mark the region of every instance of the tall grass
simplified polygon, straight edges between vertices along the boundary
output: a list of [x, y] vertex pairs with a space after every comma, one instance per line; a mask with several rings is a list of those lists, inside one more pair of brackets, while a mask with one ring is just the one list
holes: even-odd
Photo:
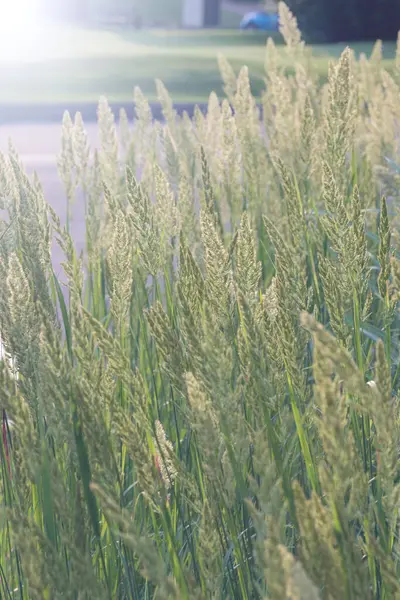
[[[0, 598], [41, 599], [311, 599], [342, 600], [399, 598], [399, 398], [400, 375], [398, 302], [400, 286], [398, 188], [399, 181], [400, 59], [393, 77], [382, 68], [379, 42], [370, 60], [356, 62], [350, 49], [331, 67], [327, 86], [318, 88], [311, 59], [289, 11], [281, 4], [281, 22], [294, 77], [277, 64], [274, 43], [267, 43], [266, 86], [261, 115], [251, 94], [246, 67], [237, 76], [224, 59], [219, 60], [227, 97], [222, 102], [212, 93], [207, 115], [177, 118], [165, 87], [157, 85], [166, 125], [153, 124], [150, 107], [138, 89], [135, 93], [137, 118], [132, 129], [123, 112], [117, 126], [105, 99], [99, 106], [100, 148], [91, 151], [80, 116], [64, 118], [59, 168], [69, 208], [79, 195], [85, 202], [87, 239], [84, 257], [77, 256], [67, 222], [64, 228], [45, 200], [39, 181], [26, 176], [15, 149], [0, 157], [0, 198], [9, 217], [0, 224], [0, 330], [5, 352], [0, 367], [0, 395], [2, 408]], [[64, 275], [58, 279], [52, 268], [51, 245], [54, 236], [65, 254]]]

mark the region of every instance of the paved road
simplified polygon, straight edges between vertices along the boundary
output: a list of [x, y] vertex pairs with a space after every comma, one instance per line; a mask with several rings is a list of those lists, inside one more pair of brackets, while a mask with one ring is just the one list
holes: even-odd
[[[60, 123], [66, 108], [72, 115], [80, 111], [86, 123], [93, 122], [97, 120], [97, 109], [98, 105], [94, 103], [78, 103], [46, 104], [42, 105], [30, 104], [6, 104], [0, 103], [0, 126], [15, 124], [29, 123]], [[112, 103], [111, 101], [110, 105], [115, 115], [119, 114], [121, 108], [124, 108], [131, 120], [134, 116], [134, 103]], [[174, 105], [179, 115], [186, 111], [192, 118], [195, 105], [192, 103], [178, 103]], [[162, 120], [162, 110], [159, 103], [153, 102], [151, 106], [154, 119]], [[203, 103], [199, 103], [200, 109], [204, 111], [208, 106]]]
[[[43, 185], [46, 199], [58, 214], [62, 222], [65, 223], [66, 213], [65, 195], [57, 172], [56, 157], [60, 150], [61, 129], [60, 124], [51, 124], [40, 124], [0, 125], [0, 151], [7, 151], [8, 140], [11, 139], [20, 156], [28, 174], [37, 172]], [[72, 209], [72, 222], [71, 229], [78, 253], [84, 248], [85, 238], [84, 209], [81, 202], [77, 201]], [[97, 146], [97, 125], [91, 123], [86, 126], [91, 146]], [[63, 259], [59, 248], [55, 245], [53, 252], [53, 261], [56, 272], [60, 271], [60, 264]]]

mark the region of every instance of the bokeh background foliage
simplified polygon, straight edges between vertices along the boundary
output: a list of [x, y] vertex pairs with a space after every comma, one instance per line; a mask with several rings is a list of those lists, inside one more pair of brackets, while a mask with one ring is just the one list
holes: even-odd
[[333, 2], [329, 0], [288, 0], [288, 7], [296, 14], [302, 31], [308, 40], [321, 42], [362, 41], [381, 39], [385, 41], [394, 40], [397, 36], [400, 19], [400, 3], [396, 0], [337, 0]]

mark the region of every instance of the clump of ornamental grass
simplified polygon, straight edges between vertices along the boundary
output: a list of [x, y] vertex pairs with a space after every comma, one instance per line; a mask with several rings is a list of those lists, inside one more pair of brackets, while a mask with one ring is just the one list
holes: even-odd
[[[219, 61], [226, 99], [211, 93], [207, 113], [178, 116], [163, 84], [156, 85], [166, 124], [154, 124], [150, 105], [139, 89], [135, 90], [136, 117], [132, 125], [123, 110], [117, 122], [105, 98], [98, 104], [99, 148], [90, 148], [81, 114], [64, 116], [58, 166], [67, 205], [67, 220], [63, 224], [45, 199], [38, 177], [28, 177], [14, 147], [0, 157], [0, 203], [5, 215], [0, 224], [0, 332], [3, 348], [0, 374], [1, 444], [0, 596], [5, 598], [136, 599], [388, 599], [400, 597], [398, 504], [399, 500], [400, 273], [398, 216], [400, 68], [386, 72], [379, 41], [369, 60], [346, 49], [329, 70], [328, 81], [321, 87], [310, 50], [303, 43], [295, 18], [282, 2], [279, 8], [284, 48], [267, 41], [265, 87], [260, 108], [252, 95], [248, 68], [236, 73], [222, 56]], [[78, 256], [72, 234], [75, 202], [84, 202], [86, 250]], [[63, 274], [55, 274], [50, 256], [54, 240], [64, 255]]]

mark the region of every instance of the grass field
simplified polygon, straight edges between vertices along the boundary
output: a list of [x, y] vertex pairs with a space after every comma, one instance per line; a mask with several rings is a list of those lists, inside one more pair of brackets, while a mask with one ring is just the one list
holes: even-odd
[[[221, 94], [222, 90], [216, 55], [223, 53], [237, 72], [244, 63], [249, 67], [253, 92], [257, 97], [263, 89], [265, 35], [229, 30], [208, 31], [148, 30], [136, 32], [120, 29], [97, 30], [53, 29], [26, 36], [17, 44], [4, 36], [0, 42], [0, 76], [2, 83], [0, 91], [0, 104], [69, 102], [96, 103], [101, 95], [106, 95], [110, 101], [130, 101], [134, 87], [138, 85], [150, 100], [154, 100], [156, 95], [154, 79], [161, 78], [174, 98], [175, 102], [204, 102], [212, 89]], [[326, 77], [330, 57], [338, 57], [344, 46], [340, 45], [314, 47], [314, 66], [322, 78]], [[394, 55], [394, 44], [389, 44], [384, 47], [386, 67]], [[370, 53], [372, 45], [359, 45], [355, 51]]]
[[[64, 116], [57, 164], [68, 210], [75, 201], [84, 209], [86, 233], [82, 259], [71, 235], [47, 203], [39, 180], [26, 176], [14, 150], [0, 157], [0, 275], [0, 427], [0, 598], [6, 600], [396, 600], [400, 599], [400, 350], [400, 104], [400, 69], [391, 80], [375, 58], [356, 70], [347, 49], [330, 72], [327, 91], [302, 67], [303, 49], [292, 46], [293, 79], [279, 66], [269, 65], [261, 126], [245, 69], [236, 79], [225, 77], [228, 99], [220, 108], [214, 100], [206, 114], [190, 123], [166, 113], [166, 128], [152, 123], [144, 99], [133, 127], [124, 118], [116, 125], [105, 99], [99, 104], [97, 153], [93, 152], [82, 121]], [[205, 35], [154, 34], [149, 49], [136, 38], [133, 55], [145, 79], [150, 56], [164, 80], [180, 53], [186, 58], [185, 76], [198, 55], [209, 58], [221, 47], [234, 61], [258, 56], [257, 40], [232, 43], [232, 34], [215, 36], [211, 51]], [[128, 54], [130, 38], [93, 34], [73, 40], [74, 59], [87, 89], [90, 59], [102, 73]], [[50, 247], [57, 239], [65, 262], [61, 273], [55, 273]], [[339, 47], [315, 49], [318, 70]], [[54, 66], [65, 60], [60, 38], [53, 51]], [[111, 41], [100, 51], [99, 40]]]
[[[93, 148], [81, 117], [64, 114], [57, 165], [65, 200], [65, 221], [51, 209], [52, 193], [25, 172], [14, 147], [0, 157], [0, 428], [0, 598], [6, 600], [400, 600], [400, 566], [400, 63], [389, 78], [377, 53], [357, 67], [348, 48], [329, 72], [327, 88], [321, 88], [313, 69], [322, 74], [329, 56], [337, 56], [340, 47], [315, 48], [315, 58], [304, 68], [304, 49], [287, 7], [280, 7], [294, 78], [278, 59], [268, 63], [262, 120], [251, 94], [247, 68], [236, 77], [228, 68], [221, 69], [227, 95], [221, 106], [212, 96], [207, 111], [190, 122], [165, 109], [166, 127], [152, 121], [147, 101], [137, 95], [138, 117], [132, 124], [122, 117], [117, 124], [105, 98], [99, 103], [97, 144]], [[63, 92], [74, 74], [74, 94], [97, 89], [93, 78], [108, 69], [118, 93], [119, 62], [132, 85], [156, 75], [173, 87], [171, 68], [186, 61], [179, 88], [186, 78], [194, 85], [197, 58], [212, 62], [221, 48], [236, 67], [239, 60], [261, 69], [262, 49], [257, 39], [223, 34], [156, 34], [132, 37], [94, 32], [66, 39], [60, 35], [41, 47], [48, 98], [52, 81], [63, 82]], [[83, 247], [79, 248], [69, 215], [78, 202], [84, 214]], [[61, 272], [54, 270], [53, 241], [65, 259]], [[25, 49], [25, 73], [38, 68]], [[214, 86], [204, 67], [204, 86]], [[21, 97], [30, 100], [26, 86]]]

